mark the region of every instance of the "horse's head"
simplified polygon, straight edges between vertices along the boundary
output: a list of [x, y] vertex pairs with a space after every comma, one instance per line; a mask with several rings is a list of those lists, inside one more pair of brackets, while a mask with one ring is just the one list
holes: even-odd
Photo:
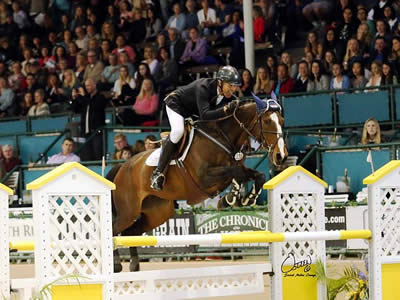
[[254, 130], [255, 136], [262, 147], [267, 148], [271, 160], [275, 166], [281, 165], [288, 155], [288, 151], [283, 138], [283, 130], [282, 130], [284, 121], [281, 115], [282, 109], [274, 93], [273, 92], [270, 99], [261, 99], [253, 94], [254, 99], [256, 104], [257, 120]]

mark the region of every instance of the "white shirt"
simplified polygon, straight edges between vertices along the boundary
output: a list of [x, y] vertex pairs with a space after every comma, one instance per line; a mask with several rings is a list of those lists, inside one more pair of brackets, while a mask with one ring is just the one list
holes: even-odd
[[[113, 90], [118, 97], [121, 93], [120, 79], [119, 79], [114, 83], [114, 87]], [[136, 85], [135, 81], [131, 78], [130, 82], [129, 83], [129, 87], [130, 85], [131, 89], [135, 89]]]
[[207, 15], [207, 20], [205, 17], [203, 9], [199, 10], [197, 13], [197, 15], [199, 23], [200, 24], [205, 21], [212, 21], [214, 24], [216, 21], [216, 11], [214, 9], [210, 8], [208, 8]]
[[336, 89], [341, 89], [342, 87], [343, 80], [339, 82], [338, 83], [337, 78], [334, 78], [333, 81], [333, 88]]

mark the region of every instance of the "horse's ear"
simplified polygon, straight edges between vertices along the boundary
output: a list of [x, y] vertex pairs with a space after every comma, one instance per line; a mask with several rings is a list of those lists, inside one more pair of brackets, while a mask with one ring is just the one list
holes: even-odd
[[266, 103], [267, 102], [261, 99], [252, 92], [251, 93], [251, 94], [255, 101], [258, 113], [260, 111], [261, 111], [266, 108], [268, 104]]
[[278, 100], [277, 96], [272, 89], [271, 94], [271, 98], [276, 101], [278, 102]]

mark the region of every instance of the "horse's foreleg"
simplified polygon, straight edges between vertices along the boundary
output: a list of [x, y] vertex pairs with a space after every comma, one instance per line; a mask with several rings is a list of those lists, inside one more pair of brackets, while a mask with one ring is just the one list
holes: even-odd
[[261, 193], [262, 192], [263, 184], [265, 183], [266, 179], [265, 175], [262, 173], [252, 169], [248, 169], [246, 170], [249, 175], [249, 179], [254, 180], [254, 182], [251, 190], [241, 202], [242, 206], [252, 206], [256, 204], [257, 199]]

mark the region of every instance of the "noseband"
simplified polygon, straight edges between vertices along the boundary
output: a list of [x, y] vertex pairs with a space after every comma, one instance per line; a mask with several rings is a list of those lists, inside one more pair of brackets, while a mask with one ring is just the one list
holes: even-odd
[[[274, 105], [269, 105], [265, 108], [259, 112], [256, 112], [257, 116], [247, 129], [244, 123], [240, 121], [236, 114], [239, 106], [235, 108], [234, 113], [233, 111], [233, 116], [235, 120], [242, 129], [252, 138], [257, 141], [260, 145], [266, 149], [269, 155], [272, 153], [280, 138], [283, 137], [283, 133], [280, 133], [276, 131], [264, 130], [263, 127], [262, 117], [265, 113], [269, 111], [274, 112], [281, 112], [281, 108], [279, 104], [271, 99], [274, 103]], [[266, 134], [273, 134], [278, 136], [278, 137], [275, 143], [271, 145], [269, 145], [264, 136], [264, 132]], [[252, 132], [257, 124], [258, 124], [260, 128], [260, 133], [258, 138]]]

